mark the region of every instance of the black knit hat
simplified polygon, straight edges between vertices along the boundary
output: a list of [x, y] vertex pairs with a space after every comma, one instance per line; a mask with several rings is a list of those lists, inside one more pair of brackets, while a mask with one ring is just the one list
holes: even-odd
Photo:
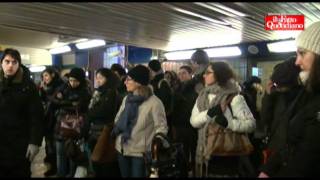
[[142, 65], [138, 65], [136, 66], [128, 72], [128, 76], [132, 78], [135, 81], [141, 84], [142, 85], [148, 85], [149, 83], [150, 78], [149, 76], [150, 72], [148, 68]]
[[300, 67], [299, 67], [295, 65], [295, 61], [296, 57], [292, 57], [287, 60], [283, 62], [278, 64], [274, 67], [273, 72], [271, 76], [271, 80], [279, 86], [290, 86], [290, 87], [294, 86], [298, 84], [298, 78], [300, 70]]
[[83, 69], [79, 68], [75, 67], [77, 68], [73, 68], [70, 72], [68, 77], [72, 77], [76, 79], [81, 82], [84, 82], [85, 80], [85, 73]]
[[157, 72], [161, 69], [161, 65], [159, 61], [155, 60], [153, 60], [148, 63], [149, 68], [155, 72]]

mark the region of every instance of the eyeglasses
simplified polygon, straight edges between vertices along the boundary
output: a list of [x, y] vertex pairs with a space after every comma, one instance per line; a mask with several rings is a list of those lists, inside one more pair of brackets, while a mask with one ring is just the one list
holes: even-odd
[[206, 70], [204, 73], [205, 75], [209, 75], [210, 74], [215, 72]]

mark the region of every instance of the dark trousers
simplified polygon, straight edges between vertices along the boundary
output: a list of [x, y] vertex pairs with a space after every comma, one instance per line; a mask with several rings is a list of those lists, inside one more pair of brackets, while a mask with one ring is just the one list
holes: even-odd
[[[197, 142], [197, 131], [192, 130], [194, 129], [186, 128], [181, 128], [177, 127], [175, 128], [174, 128], [176, 132], [175, 133], [175, 142], [179, 142], [183, 144], [183, 147], [184, 153], [187, 159], [187, 162], [189, 162], [188, 166], [192, 171], [193, 175], [195, 175], [195, 158]], [[190, 161], [188, 160], [191, 159]]]
[[56, 142], [53, 136], [45, 136], [45, 148], [46, 156], [44, 160], [44, 162], [48, 163], [52, 166], [51, 167], [56, 169], [56, 145], [55, 147]]
[[142, 178], [146, 177], [146, 168], [144, 160], [144, 158], [142, 157], [124, 156], [119, 153], [118, 154], [118, 159], [121, 175], [123, 177], [142, 177]]
[[2, 162], [0, 160], [0, 177], [4, 178], [5, 177], [27, 177], [27, 178], [31, 177], [31, 171], [30, 166], [31, 166], [30, 162], [26, 159], [24, 160], [18, 161], [15, 163], [11, 163], [13, 162], [8, 163]]

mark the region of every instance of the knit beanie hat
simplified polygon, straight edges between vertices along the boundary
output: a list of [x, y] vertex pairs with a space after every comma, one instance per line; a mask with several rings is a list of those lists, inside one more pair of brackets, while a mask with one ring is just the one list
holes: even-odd
[[296, 43], [297, 47], [303, 48], [312, 52], [316, 54], [320, 55], [320, 21], [315, 23], [314, 23], [308, 27], [303, 31], [300, 33], [296, 40]]
[[142, 65], [138, 65], [136, 66], [128, 72], [128, 76], [132, 78], [135, 81], [142, 85], [147, 85], [149, 84], [150, 72], [148, 68]]
[[83, 69], [79, 68], [73, 68], [70, 72], [68, 77], [72, 77], [76, 79], [81, 82], [84, 82], [85, 80], [85, 73]]
[[271, 76], [271, 80], [275, 83], [280, 86], [286, 86], [293, 87], [297, 85], [298, 83], [298, 78], [300, 70], [299, 66], [297, 66], [295, 65], [295, 61], [296, 57], [292, 57], [287, 60], [283, 62], [278, 64], [274, 67], [273, 72]]
[[157, 72], [161, 69], [161, 65], [159, 61], [155, 60], [153, 60], [149, 62], [148, 65], [151, 70], [155, 72]]

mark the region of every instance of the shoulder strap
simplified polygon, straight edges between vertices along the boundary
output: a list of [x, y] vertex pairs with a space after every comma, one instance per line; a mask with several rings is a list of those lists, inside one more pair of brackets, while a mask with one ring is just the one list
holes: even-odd
[[239, 95], [237, 94], [232, 94], [228, 95], [228, 96], [226, 100], [226, 103], [230, 110], [232, 116], [234, 119], [233, 109], [232, 111], [231, 103], [233, 99], [236, 95]]

